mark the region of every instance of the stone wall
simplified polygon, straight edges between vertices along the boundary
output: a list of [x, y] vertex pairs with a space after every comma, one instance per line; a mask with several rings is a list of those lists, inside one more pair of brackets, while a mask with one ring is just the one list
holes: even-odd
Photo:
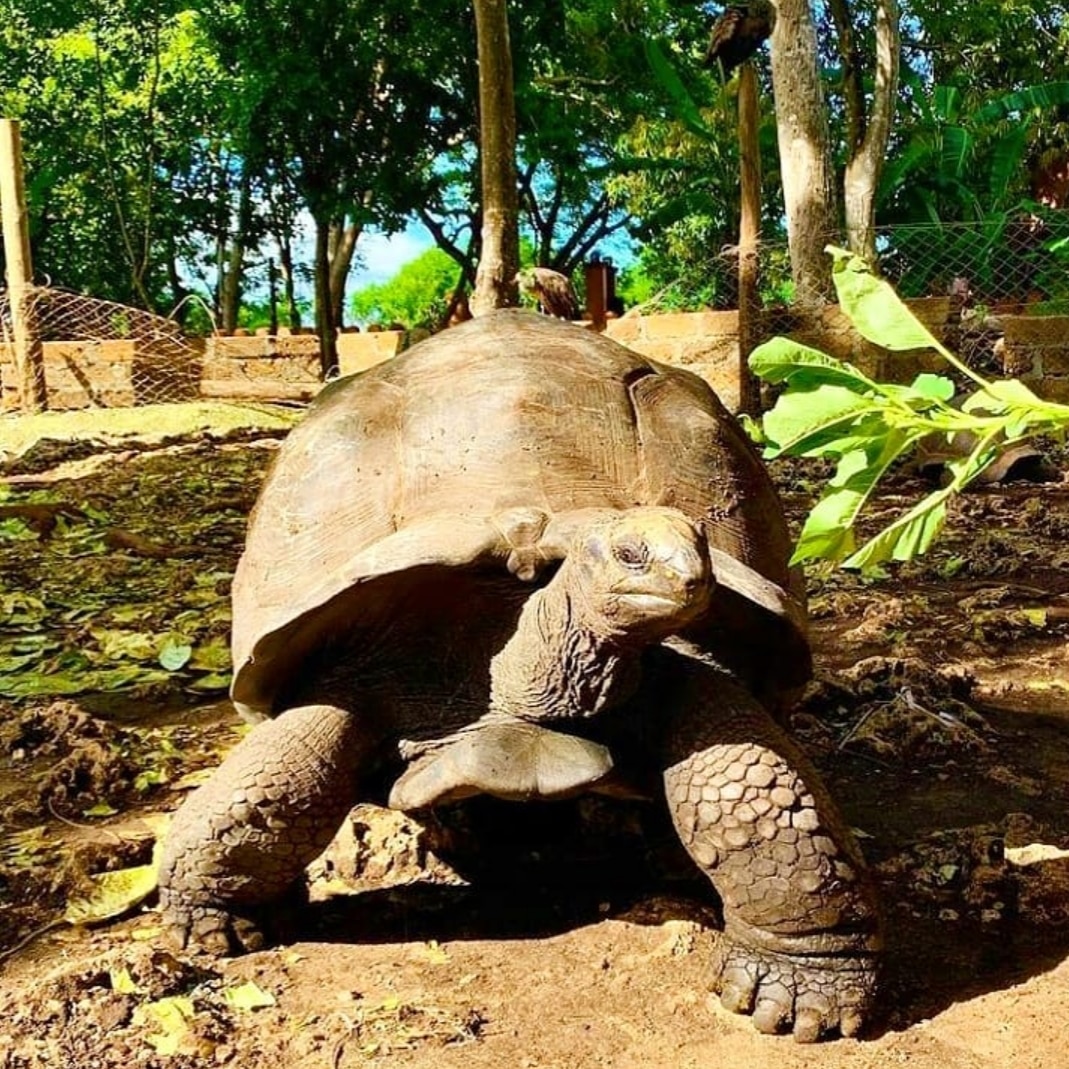
[[1004, 334], [1003, 360], [1006, 376], [1021, 379], [1045, 399], [1060, 402], [1069, 402], [1069, 316], [1007, 316], [1002, 319]]
[[[739, 401], [738, 362], [738, 312], [726, 311], [626, 317], [608, 321], [606, 335], [656, 360], [695, 371], [708, 381], [729, 408], [736, 409]], [[921, 371], [938, 370], [942, 362], [937, 354], [924, 350], [893, 353], [862, 338], [838, 306], [830, 305], [810, 314], [779, 310], [762, 313], [762, 337], [786, 335], [806, 345], [852, 363], [869, 376], [888, 381], [909, 382]], [[951, 304], [946, 297], [907, 302], [914, 312], [937, 338], [943, 337]]]
[[734, 311], [665, 314], [649, 316], [627, 316], [607, 321], [605, 334], [614, 340], [658, 361], [693, 371], [709, 382], [728, 407], [735, 408], [738, 404], [738, 313]]
[[[321, 388], [318, 339], [313, 335], [192, 338], [183, 353], [150, 356], [140, 353], [134, 341], [44, 343], [49, 405], [57, 409], [183, 400], [199, 397], [256, 400], [308, 400]], [[621, 317], [609, 321], [605, 334], [643, 354], [672, 365], [687, 368], [706, 378], [730, 408], [738, 407], [738, 319], [735, 311]], [[781, 311], [764, 313], [763, 336], [782, 334], [853, 363], [870, 376], [887, 381], [909, 382], [919, 371], [946, 369], [939, 355], [929, 351], [894, 353], [863, 340], [837, 306], [828, 306], [810, 315]], [[1069, 401], [1069, 317], [1004, 316], [998, 321], [1004, 333], [1001, 350], [1005, 376], [1024, 378], [1036, 392], [1050, 399]], [[340, 370], [343, 375], [361, 371], [392, 357], [417, 340], [420, 335], [386, 331], [341, 334], [338, 339]], [[949, 299], [933, 298], [908, 303], [936, 337], [944, 338], [953, 350], [960, 339], [957, 325], [948, 325]], [[11, 411], [17, 408], [14, 371], [6, 346], [0, 346], [0, 410]]]
[[[146, 353], [132, 340], [89, 342], [44, 342], [43, 347], [49, 407], [56, 410], [92, 407], [120, 407], [138, 404], [189, 400], [199, 397], [252, 400], [309, 400], [321, 387], [318, 338], [313, 335], [256, 336], [195, 338], [166, 352]], [[364, 370], [395, 355], [413, 340], [404, 332], [342, 333], [337, 340], [341, 374]], [[0, 411], [18, 411], [17, 381], [10, 346], [0, 345]]]

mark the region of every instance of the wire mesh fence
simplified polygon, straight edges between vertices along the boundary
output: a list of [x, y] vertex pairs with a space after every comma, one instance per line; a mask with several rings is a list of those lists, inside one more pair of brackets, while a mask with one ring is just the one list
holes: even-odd
[[[50, 407], [63, 408], [93, 406], [112, 407], [190, 400], [198, 395], [202, 351], [196, 339], [186, 338], [176, 321], [122, 304], [49, 287], [34, 287], [25, 295], [22, 311], [32, 336], [43, 344]], [[9, 295], [0, 292], [0, 370], [5, 394], [14, 393], [15, 386], [13, 321]], [[5, 397], [6, 408], [15, 405]]]
[[[1008, 314], [1069, 315], [1069, 211], [1042, 213], [1016, 212], [970, 223], [887, 226], [877, 230], [879, 268], [905, 298], [948, 297], [948, 340], [979, 369], [993, 370], [1002, 329], [1000, 317]], [[207, 369], [203, 339], [186, 337], [176, 321], [110, 301], [47, 287], [30, 289], [24, 310], [34, 336], [43, 342], [49, 407], [125, 406], [187, 400], [198, 397]], [[736, 247], [711, 248], [704, 257], [693, 257], [686, 271], [631, 310], [645, 314], [738, 307]], [[759, 248], [760, 301], [766, 309], [790, 307], [792, 295], [790, 259], [785, 241], [764, 241]], [[18, 408], [11, 313], [7, 296], [0, 292], [0, 408]], [[273, 387], [262, 378], [289, 372], [282, 360], [264, 361], [255, 383], [246, 377], [226, 385], [226, 391], [265, 397]], [[300, 382], [287, 388], [311, 393], [310, 380], [318, 380], [314, 338], [302, 338]]]
[[[1041, 215], [1023, 212], [995, 215], [981, 221], [883, 226], [877, 229], [878, 268], [904, 298], [950, 296], [965, 310], [1023, 312], [1030, 314], [1069, 314], [1069, 211], [1046, 211]], [[691, 258], [687, 270], [642, 300], [639, 310], [645, 314], [707, 308], [730, 309], [737, 306], [737, 247], [728, 245]], [[785, 240], [764, 240], [759, 247], [759, 297], [765, 308], [790, 306], [793, 293], [790, 258]], [[831, 235], [829, 243], [841, 243], [841, 236]]]
[[905, 298], [950, 295], [970, 307], [1045, 314], [1069, 314], [1069, 212], [1050, 212], [1040, 216], [1021, 212], [997, 216], [979, 222], [930, 225], [907, 225], [879, 228], [877, 240], [881, 271]]

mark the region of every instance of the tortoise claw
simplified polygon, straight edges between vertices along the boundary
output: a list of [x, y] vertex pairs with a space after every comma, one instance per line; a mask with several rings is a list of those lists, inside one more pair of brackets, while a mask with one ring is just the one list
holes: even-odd
[[214, 957], [222, 957], [261, 950], [268, 946], [268, 940], [260, 924], [248, 916], [241, 916], [218, 907], [201, 905], [184, 906], [163, 902], [161, 910], [165, 931], [170, 941], [180, 949], [203, 952]]
[[754, 1027], [765, 1035], [791, 1032], [797, 1042], [812, 1043], [830, 1035], [855, 1036], [863, 1029], [873, 1004], [876, 985], [875, 962], [871, 955], [824, 956], [780, 953], [745, 945], [725, 933], [718, 951], [718, 974], [714, 981], [714, 990], [719, 992], [721, 1005], [732, 1013], [751, 1014]]

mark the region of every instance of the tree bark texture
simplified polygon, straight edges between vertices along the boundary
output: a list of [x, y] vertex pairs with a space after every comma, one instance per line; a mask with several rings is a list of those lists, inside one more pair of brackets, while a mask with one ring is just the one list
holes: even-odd
[[330, 226], [327, 220], [316, 219], [315, 262], [314, 280], [315, 294], [315, 322], [320, 345], [321, 369], [325, 379], [336, 370], [338, 364], [336, 349], [336, 326], [333, 316], [333, 306], [331, 298], [329, 252], [329, 236]]
[[821, 81], [815, 28], [808, 0], [778, 0], [776, 24], [771, 39], [772, 72], [780, 161], [796, 304], [804, 308], [822, 304], [832, 297], [831, 263], [823, 248], [837, 235], [836, 212], [829, 132]]
[[229, 250], [225, 255], [223, 276], [220, 283], [220, 307], [221, 323], [224, 333], [231, 334], [237, 326], [244, 276], [244, 262], [252, 216], [252, 201], [251, 178], [249, 171], [244, 169], [240, 180], [236, 230], [231, 240]]
[[4, 250], [6, 259], [8, 292], [14, 338], [14, 352], [22, 410], [27, 413], [43, 411], [47, 406], [47, 393], [44, 370], [43, 349], [35, 329], [32, 302], [33, 273], [23, 172], [20, 126], [16, 120], [3, 119], [0, 123], [0, 213], [2, 217]]
[[844, 176], [844, 214], [847, 243], [851, 251], [864, 258], [875, 268], [877, 261], [875, 222], [875, 201], [887, 148], [898, 88], [900, 57], [900, 18], [897, 0], [878, 0], [876, 7], [876, 58], [873, 100], [866, 121], [859, 123], [857, 140], [849, 147], [849, 155]]
[[758, 316], [759, 308], [758, 283], [758, 260], [761, 212], [761, 181], [757, 77], [751, 62], [747, 62], [741, 67], [738, 94], [738, 128], [740, 159], [740, 217], [738, 251], [739, 318], [738, 325], [739, 353], [739, 411], [756, 415], [760, 408], [760, 395], [756, 378], [749, 369], [748, 357], [759, 341]]
[[474, 0], [479, 72], [480, 145], [482, 219], [481, 252], [470, 309], [474, 316], [517, 304], [517, 288], [514, 279], [519, 266], [518, 235], [518, 194], [515, 158], [516, 128], [513, 77], [506, 0]]

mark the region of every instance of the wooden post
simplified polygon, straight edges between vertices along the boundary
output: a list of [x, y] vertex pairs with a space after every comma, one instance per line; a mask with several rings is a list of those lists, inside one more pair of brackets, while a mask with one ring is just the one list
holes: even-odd
[[42, 347], [34, 329], [31, 304], [33, 277], [23, 177], [20, 131], [18, 121], [0, 118], [0, 213], [3, 225], [3, 239], [7, 270], [8, 291], [14, 337], [14, 356], [22, 409], [26, 412], [36, 412], [47, 408], [47, 400]]
[[740, 156], [740, 218], [738, 252], [738, 271], [739, 411], [754, 415], [760, 411], [760, 394], [758, 384], [748, 365], [749, 355], [760, 341], [758, 279], [758, 252], [761, 212], [761, 183], [758, 126], [758, 92], [756, 75], [751, 62], [745, 62], [740, 69], [738, 93], [738, 129]]
[[598, 331], [605, 331], [609, 298], [608, 289], [609, 265], [595, 257], [584, 267], [584, 280], [586, 299], [585, 317], [590, 320], [593, 328]]

